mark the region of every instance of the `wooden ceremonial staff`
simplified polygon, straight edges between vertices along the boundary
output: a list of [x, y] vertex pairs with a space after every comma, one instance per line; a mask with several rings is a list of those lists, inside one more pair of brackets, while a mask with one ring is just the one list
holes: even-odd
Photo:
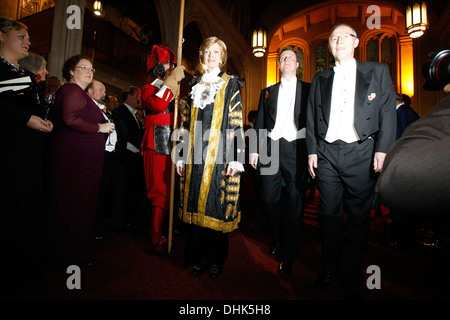
[[[169, 224], [168, 247], [168, 253], [170, 254], [172, 246], [173, 219], [174, 203], [174, 193], [175, 185], [176, 165], [174, 157], [172, 157], [171, 178], [170, 208], [169, 217]], [[177, 66], [182, 66], [182, 46], [183, 38], [184, 16], [184, 10], [185, 0], [180, 0], [180, 13], [179, 32], [177, 56]], [[180, 91], [181, 89], [178, 83], [178, 94], [175, 100], [174, 113], [173, 132], [176, 132], [177, 128], [177, 120], [179, 100]], [[173, 139], [172, 144], [172, 151], [175, 150], [176, 143], [176, 139]]]

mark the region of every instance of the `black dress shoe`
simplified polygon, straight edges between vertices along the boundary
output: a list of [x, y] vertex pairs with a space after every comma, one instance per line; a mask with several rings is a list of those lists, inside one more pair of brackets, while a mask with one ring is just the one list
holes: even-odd
[[277, 255], [279, 253], [280, 247], [279, 243], [277, 243], [273, 244], [273, 245], [269, 247], [269, 254], [272, 255]]
[[205, 270], [206, 269], [198, 265], [194, 265], [194, 266], [191, 271], [191, 274], [196, 275], [200, 275], [204, 273]]
[[291, 273], [292, 271], [292, 264], [283, 262], [281, 262], [278, 268], [278, 273], [281, 275], [286, 275]]
[[320, 289], [324, 289], [330, 286], [331, 283], [334, 275], [333, 274], [332, 272], [324, 272], [320, 273], [317, 279], [315, 284], [315, 288]]
[[209, 270], [209, 277], [213, 279], [219, 278], [218, 277], [221, 275], [222, 271], [222, 267], [221, 267], [217, 265], [213, 264]]

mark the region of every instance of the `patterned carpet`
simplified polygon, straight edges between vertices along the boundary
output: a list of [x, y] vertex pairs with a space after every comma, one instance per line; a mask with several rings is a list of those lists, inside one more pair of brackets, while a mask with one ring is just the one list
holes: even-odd
[[[95, 266], [81, 269], [81, 289], [69, 290], [66, 285], [69, 274], [62, 272], [48, 271], [36, 282], [28, 286], [19, 288], [7, 298], [14, 300], [172, 300], [182, 303], [186, 301], [260, 301], [339, 300], [344, 299], [339, 281], [334, 281], [331, 287], [323, 291], [316, 290], [313, 285], [319, 269], [320, 245], [316, 215], [317, 196], [308, 202], [304, 220], [301, 250], [294, 265], [292, 274], [282, 279], [277, 273], [278, 260], [267, 253], [269, 239], [265, 231], [264, 224], [255, 212], [244, 216], [239, 229], [230, 235], [230, 253], [222, 274], [218, 279], [210, 279], [207, 274], [196, 276], [190, 275], [190, 268], [184, 268], [184, 250], [185, 238], [183, 226], [176, 222], [171, 255], [165, 258], [153, 256], [144, 252], [143, 247], [145, 230], [139, 230], [133, 234], [116, 234], [104, 225], [105, 238], [97, 241], [96, 258]], [[448, 269], [450, 265], [448, 239], [444, 234], [438, 247], [421, 245], [411, 249], [393, 249], [386, 246], [387, 210], [380, 215], [373, 214], [369, 246], [366, 257], [366, 266], [373, 265], [379, 266], [381, 271], [381, 289], [363, 289], [364, 300], [417, 300], [450, 299]], [[427, 228], [421, 230], [418, 239], [431, 242], [433, 235]]]

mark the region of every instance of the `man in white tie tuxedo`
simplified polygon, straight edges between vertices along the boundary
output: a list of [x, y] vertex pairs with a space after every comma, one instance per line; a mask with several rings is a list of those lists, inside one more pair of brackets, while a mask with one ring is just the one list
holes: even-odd
[[[123, 179], [121, 171], [118, 167], [118, 152], [116, 152], [116, 148], [118, 132], [122, 130], [120, 124], [115, 123], [115, 130], [111, 133], [105, 135], [105, 155], [103, 165], [102, 179], [100, 184], [96, 220], [96, 226], [95, 235], [97, 240], [103, 239], [104, 236], [101, 230], [101, 224], [106, 220], [118, 215], [118, 211], [123, 205]], [[97, 80], [93, 80], [85, 89], [87, 93], [93, 100], [99, 108], [103, 111], [104, 123], [109, 122], [113, 122], [112, 114], [107, 109], [105, 105], [106, 101], [106, 89], [103, 83]]]
[[[329, 38], [329, 48], [336, 61], [336, 66], [314, 75], [307, 107], [306, 138], [308, 157], [308, 170], [312, 178], [316, 178], [319, 195], [318, 215], [322, 234], [323, 245], [322, 258], [323, 269], [316, 282], [316, 288], [323, 289], [329, 286], [334, 276], [339, 273], [348, 298], [361, 298], [360, 285], [362, 280], [363, 258], [367, 244], [370, 224], [370, 214], [375, 195], [374, 190], [377, 174], [382, 170], [386, 152], [395, 140], [396, 126], [395, 92], [387, 65], [374, 62], [361, 62], [354, 59], [354, 52], [359, 43], [356, 32], [351, 26], [343, 24], [334, 27]], [[344, 231], [347, 235], [345, 250], [341, 255]]]
[[140, 152], [143, 139], [144, 129], [136, 115], [138, 109], [140, 105], [139, 98], [139, 88], [133, 86], [123, 89], [122, 98], [123, 104], [112, 112], [115, 123], [123, 129], [123, 132], [119, 132], [118, 140], [121, 142], [117, 147], [119, 162], [122, 166], [124, 187], [124, 206], [120, 215], [113, 220], [114, 227], [119, 231], [132, 231], [139, 215], [145, 194], [145, 181], [143, 161], [141, 150]]
[[[262, 199], [266, 212], [273, 243], [269, 250], [270, 255], [280, 254], [280, 263], [278, 271], [282, 276], [291, 273], [292, 266], [300, 247], [300, 240], [301, 226], [305, 202], [306, 163], [307, 164], [305, 137], [306, 107], [310, 84], [299, 80], [296, 75], [299, 64], [299, 58], [298, 51], [290, 47], [285, 47], [280, 51], [278, 62], [281, 78], [280, 82], [261, 91], [255, 127], [258, 138], [258, 154], [254, 154], [255, 146], [250, 147], [250, 164], [256, 169], [259, 161], [261, 161], [261, 175]], [[268, 163], [261, 152], [263, 148], [261, 142], [264, 138], [264, 129], [268, 133], [267, 140], [263, 142], [267, 147], [267, 156], [273, 160]], [[285, 183], [286, 201], [282, 201], [282, 187]], [[264, 169], [274, 166], [271, 173], [264, 172]]]

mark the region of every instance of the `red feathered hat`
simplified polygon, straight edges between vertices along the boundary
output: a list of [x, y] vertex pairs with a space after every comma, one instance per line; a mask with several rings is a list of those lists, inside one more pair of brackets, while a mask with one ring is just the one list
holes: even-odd
[[176, 59], [175, 55], [172, 50], [168, 47], [158, 46], [159, 45], [154, 45], [152, 49], [152, 52], [147, 62], [147, 70], [150, 70], [156, 66], [170, 62], [174, 64], [176, 64]]

